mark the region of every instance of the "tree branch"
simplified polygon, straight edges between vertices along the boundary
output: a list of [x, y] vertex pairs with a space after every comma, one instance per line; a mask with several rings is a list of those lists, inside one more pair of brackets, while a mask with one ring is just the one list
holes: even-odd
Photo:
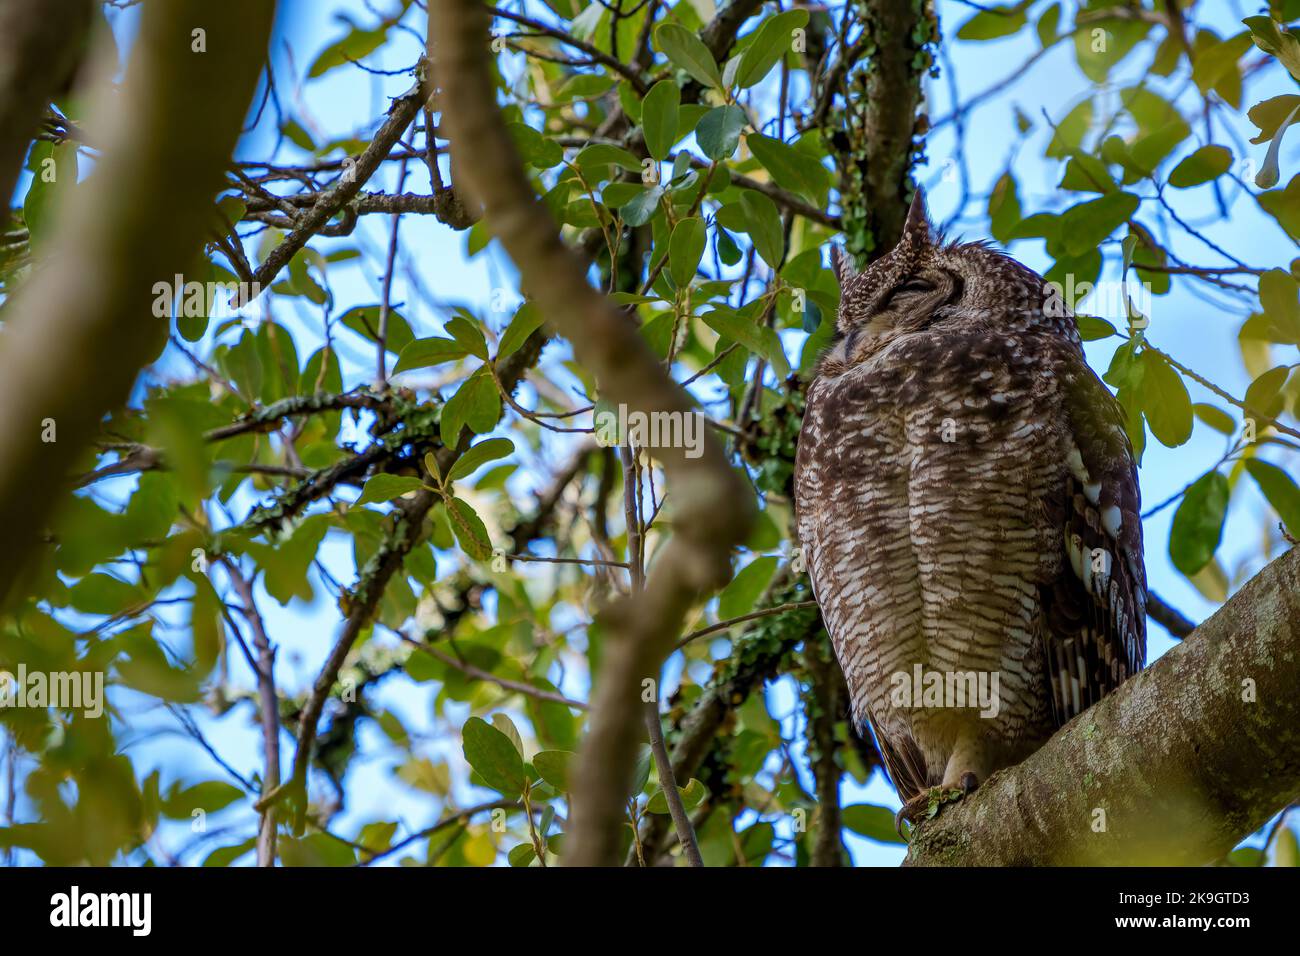
[[39, 4], [23, 0], [0, 0], [0, 194], [7, 209], [16, 184], [21, 164], [48, 103], [74, 71], [80, 54], [87, 46], [94, 5], [90, 0], [52, 0]]
[[[522, 171], [517, 152], [497, 108], [487, 55], [487, 17], [483, 8], [470, 0], [440, 0], [430, 5], [431, 39], [436, 75], [445, 97], [443, 120], [459, 168], [543, 315], [571, 342], [578, 360], [595, 374], [602, 396], [633, 411], [692, 414], [689, 398], [671, 382], [632, 322], [587, 283], [584, 264], [560, 241], [558, 229]], [[565, 861], [573, 865], [613, 865], [616, 861], [634, 762], [641, 680], [655, 677], [692, 603], [728, 577], [731, 546], [742, 539], [752, 519], [753, 499], [710, 435], [699, 458], [687, 458], [683, 449], [657, 449], [674, 494], [677, 533], [663, 546], [642, 595], [609, 608], [602, 667], [596, 683], [587, 735], [574, 776], [574, 811]]]
[[[266, 632], [264, 622], [256, 606], [253, 588], [232, 559], [223, 557], [221, 561], [233, 586], [241, 601], [241, 613], [248, 622], [252, 632], [254, 645], [258, 653], [255, 664], [259, 703], [259, 713], [262, 730], [265, 769], [262, 784], [262, 794], [266, 795], [280, 783], [280, 725], [278, 700], [274, 679], [275, 652]], [[261, 813], [257, 843], [257, 863], [259, 867], [274, 867], [276, 855], [276, 821], [273, 809], [267, 808]]]
[[[0, 346], [0, 526], [6, 530], [6, 547], [0, 550], [0, 602], [12, 593], [19, 566], [35, 566], [29, 549], [51, 512], [65, 476], [92, 438], [104, 414], [125, 401], [141, 367], [155, 357], [167, 338], [167, 322], [151, 319], [155, 283], [191, 268], [213, 216], [213, 202], [246, 114], [269, 41], [275, 5], [261, 0], [232, 0], [216, 5], [196, 0], [146, 5], [122, 91], [113, 86], [107, 73], [117, 62], [102, 64], [91, 114], [103, 151], [92, 175], [77, 187], [75, 202], [59, 202], [50, 255], [13, 297]], [[192, 51], [194, 24], [204, 24], [207, 52]], [[167, 216], [158, 216], [154, 196], [167, 196]]]

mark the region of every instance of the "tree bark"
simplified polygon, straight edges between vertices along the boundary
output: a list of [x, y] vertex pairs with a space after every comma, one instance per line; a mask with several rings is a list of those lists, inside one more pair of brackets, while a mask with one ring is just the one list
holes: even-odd
[[1300, 794], [1300, 549], [1293, 549], [1271, 563], [1180, 644], [1065, 727], [1027, 761], [993, 776], [971, 796], [942, 808], [937, 818], [922, 823], [909, 849], [906, 865], [1198, 865], [1220, 858]]
[[929, 0], [858, 0], [856, 12], [864, 29], [855, 47], [862, 62], [848, 61], [842, 73], [844, 109], [830, 112], [831, 141], [840, 177], [841, 209], [846, 248], [859, 268], [890, 250], [901, 236], [912, 189], [911, 172], [925, 130], [916, 116], [922, 100], [921, 80], [932, 62], [928, 44], [938, 40], [937, 22]]

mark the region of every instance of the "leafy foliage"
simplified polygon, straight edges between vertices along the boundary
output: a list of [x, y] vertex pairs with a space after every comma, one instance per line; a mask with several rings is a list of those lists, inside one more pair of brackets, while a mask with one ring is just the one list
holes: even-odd
[[[101, 720], [70, 707], [0, 708], [22, 786], [19, 817], [0, 830], [0, 847], [51, 864], [158, 860], [165, 841], [186, 861], [225, 867], [252, 859], [265, 763], [257, 746], [259, 627], [279, 653], [272, 674], [287, 790], [275, 807], [283, 864], [542, 865], [562, 860], [573, 761], [607, 636], [596, 611], [624, 589], [637, 537], [649, 563], [672, 532], [673, 494], [645, 449], [632, 470], [589, 437], [607, 406], [597, 383], [548, 332], [540, 313], [507, 278], [477, 290], [446, 262], [453, 241], [473, 268], [504, 263], [488, 222], [474, 220], [420, 102], [357, 197], [329, 214], [249, 309], [227, 311], [211, 288], [259, 276], [308, 210], [366, 154], [383, 119], [333, 107], [321, 118], [295, 98], [269, 108], [214, 210], [213, 240], [181, 288], [159, 294], [172, 341], [129, 405], [109, 418], [0, 632], [0, 669], [107, 675], [110, 706]], [[879, 254], [843, 197], [863, 194], [836, 120], [872, 93], [876, 52], [859, 3], [754, 11], [728, 26], [707, 3], [613, 4], [545, 0], [495, 20], [500, 101], [521, 161], [562, 238], [695, 401], [752, 479], [761, 519], [728, 584], [704, 600], [661, 701], [670, 744], [704, 732], [703, 757], [677, 777], [708, 865], [808, 864], [818, 810], [797, 724], [766, 707], [766, 681], [810, 682], [791, 652], [826, 637], [806, 607], [732, 624], [727, 621], [809, 600], [790, 541], [789, 483], [805, 382], [833, 330], [839, 292], [821, 249], [844, 232], [854, 253]], [[1184, 4], [1186, 35], [1162, 19], [1169, 4], [1020, 2], [942, 6], [949, 48], [1013, 50], [1081, 81], [1046, 121], [1019, 111], [1015, 83], [989, 90], [962, 74], [917, 175], [949, 181], [938, 142], [961, 160], [985, 106], [1012, 110], [1019, 141], [982, 185], [966, 170], [952, 221], [1046, 263], [1125, 409], [1135, 451], [1171, 466], [1167, 551], [1173, 568], [1213, 601], [1251, 572], [1300, 529], [1296, 480], [1300, 269], [1284, 250], [1300, 238], [1300, 177], [1282, 143], [1300, 105], [1299, 3], [1279, 2], [1226, 32], [1196, 23], [1202, 4]], [[423, 6], [400, 0], [384, 15], [341, 17], [305, 56], [304, 90], [329, 98], [371, 68], [400, 113], [422, 74]], [[56, 103], [54, 131], [33, 145], [0, 250], [0, 288], [8, 295], [45, 256], [52, 209], [92, 173], [71, 97]], [[668, 800], [646, 747], [628, 801], [627, 853], [634, 861], [673, 855]], [[1195, 367], [1186, 331], [1162, 304], [1191, 291], [1239, 326], [1238, 353], [1218, 368]], [[1222, 226], [1243, 199], [1255, 199], [1278, 253], [1254, 263]], [[858, 802], [842, 808], [844, 830], [878, 844], [897, 843], [890, 809]], [[324, 713], [304, 781], [288, 778], [315, 680], [323, 680]], [[138, 742], [141, 713], [185, 737], [196, 759], [172, 763]], [[835, 712], [836, 767], [861, 786], [876, 769]], [[357, 779], [390, 789], [402, 812], [352, 813]], [[923, 18], [906, 43], [919, 74], [932, 68], [936, 25]], [[1225, 555], [1228, 530], [1255, 521], [1261, 546]], [[410, 220], [436, 220], [437, 249], [416, 249]], [[210, 760], [230, 748], [232, 713], [241, 721], [239, 759]], [[625, 482], [644, 527], [628, 534]], [[333, 674], [325, 666], [341, 633], [352, 634]], [[1217, 207], [1212, 227], [1178, 213]], [[1236, 131], [1246, 121], [1256, 130], [1249, 153]]]

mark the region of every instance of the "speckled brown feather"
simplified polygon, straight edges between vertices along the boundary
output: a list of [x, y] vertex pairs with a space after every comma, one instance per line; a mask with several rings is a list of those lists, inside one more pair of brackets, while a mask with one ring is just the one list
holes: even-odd
[[[797, 523], [813, 586], [850, 689], [855, 720], [874, 734], [891, 777], [904, 800], [969, 770], [980, 779], [1026, 757], [1069, 719], [1143, 665], [1145, 640], [1145, 589], [1137, 476], [1118, 404], [1087, 366], [1072, 318], [1040, 276], [982, 244], [946, 245], [936, 241], [915, 206], [901, 245], [859, 277], [841, 265], [842, 301], [836, 337], [810, 387], [796, 462]], [[995, 717], [958, 707], [896, 706], [889, 698], [895, 676], [919, 666], [933, 672], [998, 674], [1000, 707]], [[1107, 573], [1090, 573], [1099, 561]]]

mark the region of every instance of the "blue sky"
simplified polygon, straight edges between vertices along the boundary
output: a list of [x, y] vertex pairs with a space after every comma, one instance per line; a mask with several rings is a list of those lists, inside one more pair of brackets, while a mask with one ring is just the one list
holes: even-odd
[[[1080, 197], [1058, 192], [1061, 164], [1041, 158], [1049, 130], [1043, 113], [1058, 121], [1082, 96], [1114, 97], [1114, 92], [1097, 91], [1075, 66], [1071, 44], [1061, 43], [1021, 79], [969, 116], [962, 152], [976, 193], [985, 194], [1014, 152], [1024, 213], [1060, 208]], [[296, 20], [275, 50], [280, 98], [318, 142], [370, 131], [391, 97], [410, 87], [409, 76], [382, 77], [344, 66], [305, 86], [295, 85], [319, 51], [345, 29], [334, 18], [342, 11], [367, 24], [375, 22], [360, 4], [343, 0], [299, 3]], [[400, 226], [406, 260], [395, 281], [393, 297], [421, 336], [436, 333], [450, 305], [467, 304], [499, 328], [510, 314], [487, 311], [493, 289], [514, 289], [513, 270], [495, 245], [473, 260], [466, 255], [466, 238], [429, 217], [407, 216]], [[1236, 343], [1239, 308], [1224, 316], [1226, 297], [1186, 281], [1152, 303], [1150, 340], [1237, 396], [1250, 384]], [[364, 723], [348, 783], [349, 807], [333, 824], [336, 832], [352, 835], [361, 823], [386, 818], [417, 830], [440, 816], [433, 800], [395, 780], [388, 742], [371, 722]], [[338, 611], [320, 583], [314, 602], [294, 601], [282, 608], [259, 587], [259, 605], [280, 651], [276, 680], [289, 689], [309, 686], [338, 625]], [[129, 742], [139, 769], [163, 768], [165, 786], [174, 777], [190, 783], [223, 775], [189, 739], [173, 735], [174, 719], [142, 699], [125, 693], [116, 699], [129, 718], [119, 738]], [[429, 688], [402, 681], [384, 684], [374, 702], [399, 714], [429, 757], [447, 759], [460, 775], [457, 793], [473, 803], [460, 766], [459, 726], [469, 713], [452, 708], [449, 721], [434, 719]], [[1228, 222], [1206, 226], [1205, 234], [1253, 265], [1287, 267], [1296, 245], [1236, 187], [1224, 191], [1232, 212]], [[1143, 499], [1149, 505], [1172, 495], [1220, 458], [1225, 438], [1199, 425], [1188, 445], [1170, 451], [1150, 440], [1141, 472]], [[351, 306], [377, 303], [389, 219], [364, 216], [354, 237], [312, 243], [324, 252], [342, 245], [359, 245], [367, 260], [330, 270], [336, 316]], [[961, 101], [1004, 78], [1038, 48], [1032, 30], [1008, 39], [949, 47]], [[1166, 553], [1171, 507], [1145, 522], [1148, 578], [1152, 589], [1197, 621], [1214, 609], [1172, 566]], [[1220, 558], [1229, 569], [1241, 564], [1252, 573], [1261, 565], [1259, 530], [1265, 505], [1245, 482], [1235, 497]], [[955, 131], [951, 123], [929, 140], [927, 166], [921, 171], [936, 222], [949, 219], [960, 196]], [[258, 735], [247, 707], [218, 718], [203, 716], [200, 723], [211, 743], [241, 772], [251, 773], [260, 761]], [[318, 345], [320, 315], [284, 298], [276, 303], [276, 317], [292, 328], [303, 356]], [[1250, 122], [1225, 110], [1215, 114], [1220, 129], [1213, 141], [1232, 148], [1237, 159], [1261, 161], [1266, 146], [1235, 149], [1255, 132]], [[1217, 216], [1212, 189], [1200, 187], [1169, 196], [1183, 218], [1198, 225]], [[1197, 20], [1225, 37], [1239, 31], [1239, 17], [1256, 11], [1228, 3], [1201, 4]], [[366, 62], [374, 68], [393, 70], [412, 65], [420, 51], [416, 38], [405, 34]], [[798, 708], [788, 680], [780, 680], [768, 692], [769, 709], [797, 736]], [[877, 774], [865, 788], [846, 780], [842, 801], [898, 805], [891, 787]], [[1272, 67], [1257, 74], [1246, 87], [1246, 105], [1294, 87], [1284, 72]], [[902, 850], [845, 834], [857, 863], [895, 865]], [[350, 545], [331, 535], [321, 552], [324, 563], [340, 582], [354, 579]], [[1173, 232], [1160, 236], [1182, 259], [1202, 265], [1222, 261], [1196, 239]], [[369, 379], [370, 350], [345, 349], [346, 387]], [[945, 116], [952, 106], [947, 74], [926, 84], [931, 116]], [[263, 158], [274, 133], [270, 110], [242, 148], [242, 155]], [[950, 36], [973, 12], [966, 4], [943, 0], [938, 4], [943, 32]], [[1037, 240], [1015, 243], [1012, 254], [1042, 272], [1052, 264]], [[1126, 59], [1113, 77], [1116, 87], [1132, 82], [1150, 56], [1139, 51]], [[210, 828], [237, 823], [241, 837], [251, 833], [251, 815], [236, 808], [210, 820]], [[956, 229], [971, 239], [987, 236], [981, 201], [966, 211], [980, 214]], [[1116, 342], [1100, 341], [1087, 346], [1092, 366], [1103, 371]], [[185, 360], [174, 353], [159, 364], [155, 379], [186, 374]], [[427, 193], [429, 180], [422, 165], [411, 164], [405, 189]], [[1173, 646], [1162, 628], [1150, 625], [1150, 659]], [[118, 36], [129, 42], [138, 10], [113, 15]], [[369, 188], [393, 190], [397, 166], [389, 163]], [[1107, 278], [1118, 276], [1119, 244], [1104, 247]], [[160, 841], [173, 850], [188, 835], [173, 826], [162, 830]], [[1023, 144], [1015, 125], [1014, 106], [1035, 123]], [[131, 483], [97, 488], [106, 499], [125, 498]], [[252, 682], [240, 656], [230, 655], [235, 679]], [[1283, 182], [1294, 172], [1295, 151], [1283, 151]], [[526, 492], [531, 472], [527, 461], [512, 491]], [[253, 500], [244, 494], [233, 503], [236, 516], [244, 513]], [[1195, 401], [1211, 400], [1199, 386], [1189, 383]], [[302, 158], [287, 142], [280, 159]], [[565, 687], [573, 695], [585, 696], [585, 686]], [[281, 745], [290, 753], [293, 741], [285, 734]], [[1232, 124], [1236, 137], [1225, 136], [1223, 124]], [[1194, 103], [1194, 87], [1179, 102]], [[217, 840], [188, 862], [198, 862]], [[797, 333], [788, 342], [797, 357]], [[1146, 201], [1138, 218], [1150, 217]]]

